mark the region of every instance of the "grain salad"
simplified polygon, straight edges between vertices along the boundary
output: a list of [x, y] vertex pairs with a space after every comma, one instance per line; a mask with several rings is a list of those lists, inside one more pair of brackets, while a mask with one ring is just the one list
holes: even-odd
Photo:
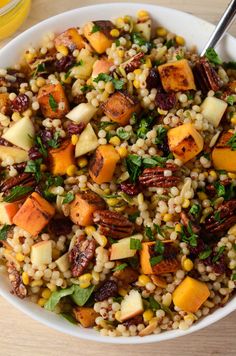
[[0, 268], [2, 276], [8, 274], [10, 291], [21, 299], [25, 298], [81, 327], [92, 327], [105, 336], [144, 336], [177, 329], [186, 330], [194, 323], [226, 304], [235, 293], [236, 279], [236, 61], [224, 62], [213, 48], [208, 49], [204, 57], [199, 56], [196, 49], [186, 47], [184, 38], [161, 27], [155, 27], [147, 11], [141, 9], [135, 18], [128, 15], [110, 20], [91, 21], [80, 27], [72, 27], [60, 33], [47, 33], [39, 47], [30, 47], [24, 52], [22, 60], [13, 67], [0, 69]]

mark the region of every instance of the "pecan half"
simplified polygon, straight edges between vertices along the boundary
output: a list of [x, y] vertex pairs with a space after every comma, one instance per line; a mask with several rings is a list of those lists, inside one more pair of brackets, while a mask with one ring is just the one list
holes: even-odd
[[12, 289], [11, 293], [17, 296], [22, 299], [26, 297], [27, 295], [27, 290], [22, 281], [21, 275], [20, 273], [12, 262], [11, 263], [7, 263], [7, 271], [9, 275], [9, 279], [11, 283]]
[[3, 193], [7, 194], [10, 189], [16, 186], [35, 186], [36, 184], [36, 182], [34, 178], [31, 174], [27, 173], [22, 173], [17, 176], [9, 178], [4, 181], [0, 184], [0, 189]]
[[203, 93], [207, 93], [210, 89], [215, 91], [219, 90], [221, 82], [219, 77], [214, 69], [206, 59], [207, 58], [200, 58], [198, 62], [196, 62], [195, 67], [194, 65], [193, 72], [194, 76], [197, 86]]
[[[159, 167], [146, 168], [143, 172], [139, 177], [139, 182], [143, 185], [149, 187], [160, 187], [167, 188], [175, 186], [181, 181], [180, 177], [176, 176], [175, 174], [178, 170], [178, 166], [170, 163], [167, 163], [165, 167]], [[164, 176], [164, 171], [167, 171], [165, 170], [169, 170], [173, 173], [172, 174], [171, 176]]]
[[137, 271], [132, 268], [129, 266], [122, 270], [118, 270], [113, 273], [113, 276], [117, 278], [119, 283], [121, 283], [123, 287], [125, 287], [134, 282], [138, 280], [139, 275], [138, 271]]
[[140, 52], [138, 53], [132, 57], [127, 61], [121, 64], [121, 68], [122, 66], [125, 70], [125, 71], [127, 74], [134, 71], [135, 69], [139, 68], [142, 63], [142, 61], [141, 61], [144, 56], [144, 53], [142, 52]]
[[193, 232], [197, 234], [200, 232], [201, 228], [196, 222], [196, 220], [194, 220], [192, 216], [186, 215], [188, 214], [182, 211], [180, 214], [182, 224], [186, 227], [188, 227], [191, 222], [191, 227]]
[[125, 182], [120, 184], [120, 189], [125, 193], [128, 195], [133, 196], [138, 195], [141, 190], [139, 185], [132, 183]]
[[95, 253], [95, 249], [96, 245], [94, 240], [80, 240], [79, 237], [74, 246], [69, 253], [69, 260], [71, 264], [71, 268], [72, 276], [75, 277], [81, 276], [88, 266], [90, 261], [93, 259]]
[[102, 211], [98, 211], [94, 212], [94, 216], [93, 220], [95, 224], [99, 225], [99, 229], [100, 233], [106, 236], [111, 237], [115, 239], [119, 239], [132, 235], [134, 229], [134, 225], [125, 217], [119, 213], [110, 211], [108, 210], [104, 210]]

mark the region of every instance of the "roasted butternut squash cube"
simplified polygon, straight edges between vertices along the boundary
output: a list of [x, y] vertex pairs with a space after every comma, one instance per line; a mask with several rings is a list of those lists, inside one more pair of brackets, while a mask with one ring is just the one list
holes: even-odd
[[10, 107], [11, 103], [9, 97], [9, 93], [0, 93], [0, 113], [6, 115], [4, 114], [9, 114], [10, 110]]
[[111, 181], [116, 167], [116, 165], [120, 158], [119, 154], [117, 152], [113, 146], [109, 144], [105, 144], [107, 145], [102, 145], [97, 148], [90, 162], [89, 171], [89, 173], [91, 177], [95, 183], [100, 184]]
[[26, 200], [13, 218], [13, 223], [18, 226], [22, 228], [28, 232], [33, 236], [37, 236], [43, 229], [48, 223], [55, 213], [55, 208], [46, 200], [36, 192], [33, 192]]
[[41, 111], [44, 117], [55, 119], [53, 118], [59, 119], [63, 118], [69, 111], [69, 104], [64, 90], [61, 84], [59, 83], [57, 84], [49, 84], [45, 85], [39, 89], [38, 96], [37, 98], [40, 106]]
[[85, 328], [92, 327], [95, 325], [95, 321], [98, 315], [93, 308], [89, 307], [77, 307], [73, 309], [73, 312], [76, 320]]
[[106, 102], [102, 105], [102, 107], [106, 116], [111, 120], [115, 122], [119, 123], [120, 126], [124, 126], [128, 124], [131, 117], [133, 113], [138, 113], [140, 110], [140, 106], [138, 102], [133, 98], [127, 94], [119, 92], [115, 92], [114, 94], [110, 96]]
[[105, 53], [106, 49], [110, 47], [114, 39], [113, 38], [110, 34], [111, 30], [115, 27], [114, 26], [111, 21], [92, 21], [94, 22], [89, 22], [85, 25], [83, 29], [84, 31], [84, 35], [96, 52], [100, 54]]
[[75, 146], [68, 140], [65, 140], [59, 148], [54, 149], [50, 149], [49, 153], [49, 157], [50, 169], [53, 175], [62, 175], [66, 174], [68, 166], [76, 164], [75, 163], [74, 150]]
[[220, 137], [212, 152], [212, 158], [214, 167], [218, 170], [225, 170], [229, 172], [236, 172], [236, 150], [233, 150], [229, 143], [229, 141], [232, 137], [234, 135], [230, 132], [224, 132]]
[[200, 153], [203, 149], [204, 141], [202, 137], [198, 131], [194, 128], [193, 124], [189, 123], [188, 124], [184, 124], [174, 128], [170, 129], [167, 134], [169, 147], [174, 156], [179, 159], [184, 163], [192, 159]]
[[165, 91], [169, 92], [170, 91], [179, 91], [196, 90], [196, 84], [195, 86], [194, 78], [191, 67], [186, 59], [182, 59], [175, 62], [172, 62], [168, 63], [158, 66], [158, 69], [163, 87]]
[[56, 49], [60, 52], [61, 48], [61, 46], [65, 46], [66, 47], [72, 52], [76, 49], [80, 49], [79, 50], [85, 47], [84, 41], [81, 35], [79, 34], [77, 29], [75, 28], [70, 28], [68, 29], [57, 36], [54, 41]]
[[70, 205], [70, 217], [73, 223], [82, 226], [88, 226], [92, 224], [93, 224], [93, 213], [97, 210], [101, 210], [105, 209], [105, 203], [103, 199], [98, 196], [98, 195], [91, 191], [86, 191], [78, 193], [77, 193], [74, 200], [73, 201]]
[[187, 276], [178, 286], [173, 293], [173, 302], [175, 306], [186, 312], [193, 313], [197, 312], [201, 306], [207, 299], [210, 295], [210, 292], [208, 288], [206, 283], [197, 280]]
[[152, 250], [152, 246], [154, 246], [156, 242], [145, 242], [143, 243], [142, 244], [142, 248], [140, 254], [140, 262], [143, 275], [144, 274], [151, 274], [155, 275], [174, 272], [178, 270], [180, 266], [179, 262], [175, 256], [174, 249], [170, 246], [166, 244], [166, 249], [168, 249], [170, 253], [166, 253], [166, 255], [163, 260], [153, 266], [151, 264], [150, 260], [153, 255]]

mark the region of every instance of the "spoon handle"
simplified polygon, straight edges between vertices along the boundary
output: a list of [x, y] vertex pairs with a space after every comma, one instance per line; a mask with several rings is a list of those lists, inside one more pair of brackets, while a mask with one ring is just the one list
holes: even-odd
[[203, 56], [208, 48], [214, 48], [221, 39], [233, 21], [236, 14], [236, 0], [232, 0], [225, 11], [221, 19], [212, 34], [209, 40], [205, 46], [201, 53], [201, 56]]

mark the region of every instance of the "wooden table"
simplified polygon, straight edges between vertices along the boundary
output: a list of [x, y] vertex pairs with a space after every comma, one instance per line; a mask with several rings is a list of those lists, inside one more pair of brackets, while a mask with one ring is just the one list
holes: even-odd
[[[59, 333], [44, 326], [26, 316], [14, 308], [0, 297], [0, 355], [9, 356], [24, 356], [61, 355], [102, 356], [106, 355], [119, 356], [123, 354], [127, 356], [135, 355], [140, 356], [144, 354], [165, 356], [174, 355], [179, 356], [220, 355], [231, 356], [236, 355], [236, 343], [235, 326], [236, 312], [221, 321], [206, 329], [191, 335], [162, 343], [132, 346], [122, 346], [101, 344], [85, 341]], [[19, 32], [23, 31], [32, 25], [50, 16], [78, 7], [98, 3], [110, 2], [106, 0], [99, 1], [95, 0], [33, 0], [32, 10], [28, 19]], [[160, 5], [176, 8], [193, 14], [215, 23], [227, 4], [229, 0], [200, 0], [196, 1], [182, 0], [170, 0], [148, 1], [143, 0], [143, 3], [157, 3]], [[236, 22], [230, 32], [236, 36]]]

